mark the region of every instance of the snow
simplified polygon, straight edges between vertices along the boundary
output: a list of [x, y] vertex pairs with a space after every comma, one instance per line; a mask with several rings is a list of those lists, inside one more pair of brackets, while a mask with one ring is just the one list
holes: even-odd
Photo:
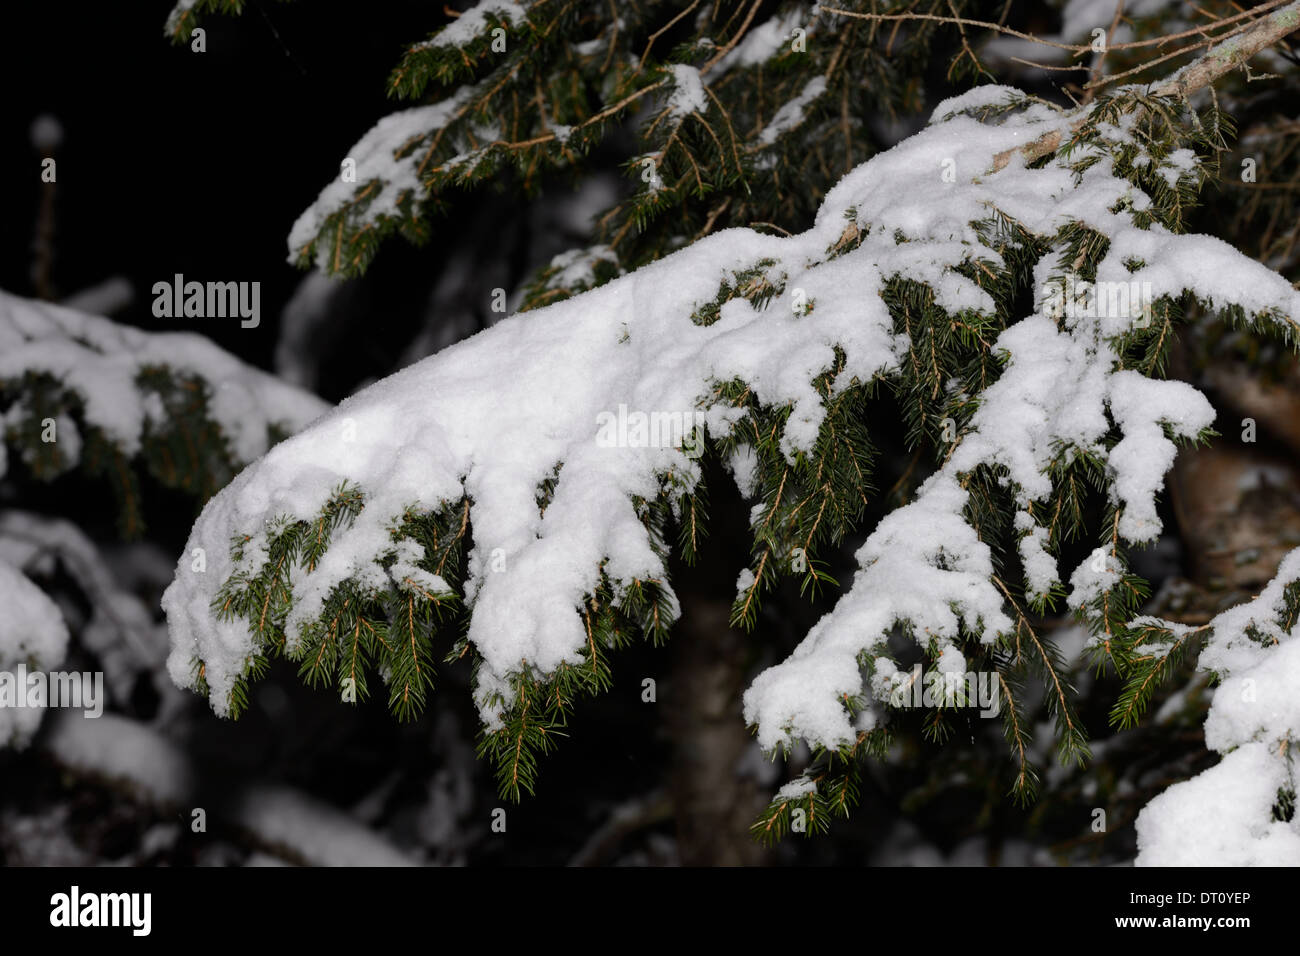
[[792, 42], [795, 29], [808, 22], [808, 9], [803, 5], [797, 5], [786, 11], [778, 13], [768, 20], [748, 31], [740, 42], [718, 62], [714, 70], [715, 77], [733, 67], [751, 67], [761, 64], [779, 53], [787, 44]]
[[132, 563], [103, 553], [75, 524], [11, 509], [0, 512], [0, 561], [44, 577], [60, 570], [76, 582], [77, 588], [88, 600], [92, 609], [78, 632], [78, 646], [96, 656], [112, 698], [120, 702], [128, 701], [141, 671], [162, 671], [167, 649], [166, 628], [154, 621], [154, 611], [126, 584], [115, 577], [129, 571]]
[[173, 34], [182, 16], [194, 8], [198, 0], [177, 0], [166, 21], [164, 30], [167, 35]]
[[280, 314], [279, 333], [274, 355], [274, 369], [281, 379], [300, 388], [311, 389], [315, 387], [322, 353], [329, 343], [329, 319], [346, 299], [349, 283], [314, 270], [304, 276]]
[[[1061, 36], [1066, 38], [1066, 42], [1080, 41], [1090, 36], [1094, 28], [1108, 29], [1120, 0], [1067, 0], [1063, 9]], [[1169, 7], [1182, 6], [1182, 0], [1124, 0], [1123, 18], [1130, 20], [1167, 13]], [[1111, 39], [1113, 43], [1123, 42], [1119, 37], [1117, 28], [1117, 36]]]
[[[0, 605], [6, 610], [0, 617], [0, 673], [15, 674], [20, 666], [29, 674], [34, 671], [49, 671], [61, 665], [66, 653], [69, 637], [62, 613], [40, 588], [5, 560], [0, 559]], [[25, 706], [13, 708], [0, 706], [0, 746], [25, 747], [38, 727], [45, 710], [44, 706]]]
[[748, 568], [743, 568], [739, 575], [736, 582], [735, 591], [736, 595], [744, 595], [753, 585], [755, 581], [755, 576], [752, 570]]
[[1250, 670], [1234, 673], [1220, 684], [1215, 693], [1215, 701], [1206, 720], [1205, 731], [1207, 747], [1223, 753], [1241, 741], [1283, 739], [1300, 729], [1300, 694], [1296, 693], [1296, 680], [1300, 673], [1300, 641], [1293, 637], [1268, 652], [1267, 666], [1262, 666], [1264, 659]]
[[1112, 416], [1125, 435], [1110, 451], [1109, 460], [1116, 473], [1112, 494], [1124, 506], [1118, 531], [1129, 542], [1146, 542], [1154, 539], [1161, 532], [1161, 523], [1156, 513], [1155, 497], [1163, 483], [1163, 476], [1172, 467], [1177, 447], [1165, 437], [1162, 425], [1168, 425], [1175, 434], [1186, 439], [1193, 439], [1214, 421], [1214, 412], [1207, 399], [1191, 386], [1180, 382], [1151, 380], [1137, 372], [1129, 370], [1110, 375], [1108, 402]]
[[[974, 262], [996, 271], [1005, 265], [976, 228], [996, 210], [1047, 239], [1068, 223], [1087, 222], [1113, 240], [1096, 280], [1148, 282], [1155, 298], [1190, 290], [1219, 306], [1234, 302], [1253, 312], [1300, 315], [1300, 295], [1280, 277], [1214, 239], [1134, 226], [1130, 207], [1145, 197], [1114, 175], [1108, 157], [1077, 173], [1061, 157], [1030, 170], [1019, 152], [994, 172], [999, 153], [1047, 134], [1066, 136], [1080, 115], [1028, 100], [989, 124], [960, 113], [930, 126], [847, 174], [828, 194], [810, 230], [788, 238], [729, 228], [577, 297], [503, 321], [359, 393], [262, 458], [207, 504], [185, 547], [206, 549], [208, 571], [196, 575], [183, 557], [164, 599], [172, 640], [169, 671], [181, 686], [193, 686], [195, 661], [204, 661], [212, 705], [220, 714], [256, 643], [246, 622], [213, 620], [211, 600], [235, 567], [227, 552], [232, 536], [258, 533], [276, 519], [311, 520], [343, 481], [360, 486], [367, 499], [358, 521], [333, 537], [325, 562], [294, 572], [290, 640], [298, 640], [332, 589], [349, 578], [376, 592], [402, 590], [382, 564], [397, 548], [388, 529], [405, 512], [450, 508], [468, 496], [473, 539], [463, 597], [472, 612], [467, 637], [482, 659], [474, 692], [485, 727], [499, 727], [512, 678], [525, 671], [542, 676], [583, 659], [587, 637], [578, 609], [606, 574], [619, 601], [633, 581], [667, 580], [664, 557], [633, 502], [695, 486], [700, 467], [682, 447], [601, 447], [597, 423], [620, 406], [648, 414], [703, 415], [712, 439], [732, 434], [738, 413], [718, 398], [717, 384], [739, 379], [763, 405], [791, 409], [778, 441], [788, 460], [813, 448], [827, 413], [826, 401], [848, 387], [895, 375], [908, 344], [879, 295], [892, 276], [905, 275], [931, 285], [938, 305], [952, 314], [995, 315], [991, 297], [957, 270]], [[902, 621], [919, 642], [955, 662], [968, 637], [989, 645], [1011, 629], [989, 549], [967, 520], [965, 476], [980, 465], [1005, 468], [1032, 593], [1052, 586], [1057, 570], [1035, 516], [1052, 489], [1047, 468], [1061, 456], [1087, 451], [1107, 464], [1121, 511], [1120, 537], [1139, 544], [1159, 532], [1155, 505], [1174, 447], [1164, 432], [1190, 438], [1212, 420], [1208, 403], [1185, 384], [1153, 381], [1120, 369], [1114, 339], [1140, 321], [1134, 314], [1074, 314], [1060, 320], [1037, 312], [1012, 321], [992, 345], [1005, 362], [945, 463], [905, 506], [885, 517], [858, 550], [856, 579], [787, 660], [761, 673], [744, 696], [744, 712], [763, 747], [848, 744], [865, 725], [850, 718], [844, 696], [871, 697], [860, 661], [887, 654], [886, 637]], [[732, 276], [758, 267], [780, 293], [760, 309], [739, 298], [724, 303], [714, 323], [698, 326], [689, 317]], [[1073, 576], [1073, 605], [1116, 579], [1118, 566], [1093, 571], [1087, 561]], [[1037, 263], [1034, 283], [1040, 292], [1068, 271], [1058, 249]], [[541, 513], [535, 495], [561, 462], [551, 502]], [[753, 479], [744, 451], [729, 463], [743, 490]], [[845, 363], [825, 394], [812, 386], [815, 378], [835, 368], [837, 348]], [[859, 230], [861, 245], [829, 257], [849, 225]], [[795, 289], [816, 306], [805, 315], [793, 313]], [[795, 121], [798, 107], [774, 119], [771, 129]], [[505, 555], [504, 567], [492, 571], [492, 554]], [[1113, 427], [1121, 436], [1113, 449], [1105, 441]]]
[[673, 88], [667, 103], [669, 113], [672, 117], [680, 119], [692, 113], [704, 113], [708, 107], [708, 99], [698, 69], [687, 64], [672, 64], [669, 69], [673, 77]]
[[515, 0], [479, 0], [479, 2], [462, 13], [430, 40], [418, 45], [420, 47], [456, 47], [463, 46], [480, 36], [490, 24], [489, 17], [513, 25], [525, 18], [526, 8]]
[[241, 795], [234, 812], [234, 821], [253, 832], [262, 842], [285, 849], [308, 865], [332, 867], [404, 867], [416, 865], [415, 861], [344, 813], [287, 787], [264, 785], [251, 788]]
[[608, 245], [598, 244], [590, 247], [570, 250], [554, 256], [548, 265], [559, 271], [547, 281], [548, 287], [570, 289], [580, 285], [590, 285], [595, 283], [595, 265], [603, 261], [618, 266], [618, 256]]
[[753, 446], [748, 444], [741, 444], [736, 447], [726, 461], [726, 466], [732, 475], [743, 498], [752, 498], [757, 487], [758, 471], [758, 456]]
[[[354, 229], [397, 214], [400, 202], [406, 197], [417, 203], [427, 196], [418, 171], [426, 152], [417, 146], [400, 159], [394, 155], [397, 151], [429, 136], [446, 125], [477, 92], [477, 86], [467, 85], [458, 88], [450, 97], [436, 103], [397, 112], [383, 118], [352, 147], [345, 158], [355, 162], [355, 181], [344, 180], [341, 172], [321, 192], [315, 202], [302, 213], [291, 228], [288, 243], [291, 263], [296, 261], [298, 252], [316, 238], [328, 216], [351, 203], [356, 193], [371, 187], [363, 206], [350, 208], [347, 215]], [[318, 250], [318, 261], [328, 263], [334, 249], [323, 241]]]
[[102, 777], [130, 787], [148, 801], [162, 805], [182, 805], [191, 792], [194, 783], [187, 756], [177, 745], [157, 731], [137, 721], [109, 713], [91, 720], [75, 710], [61, 711], [52, 724], [45, 747], [58, 761], [84, 775]]
[[1300, 866], [1300, 832], [1293, 824], [1270, 819], [1279, 788], [1291, 783], [1284, 762], [1275, 758], [1267, 744], [1248, 743], [1227, 754], [1218, 765], [1154, 798], [1140, 813], [1136, 824], [1139, 852], [1136, 864], [1142, 866]]
[[[86, 719], [74, 711], [61, 712], [51, 727], [45, 746], [56, 761], [86, 776], [103, 778], [133, 790], [139, 797], [155, 805], [188, 809], [196, 794], [196, 776], [185, 751], [156, 728], [109, 713], [97, 719]], [[414, 862], [394, 846], [345, 813], [282, 785], [262, 784], [240, 789], [232, 803], [229, 822], [251, 831], [257, 840], [270, 848], [282, 849], [311, 866], [411, 866]]]
[[805, 776], [801, 776], [783, 785], [778, 791], [775, 799], [779, 801], [785, 800], [790, 801], [798, 800], [805, 796], [816, 792], [816, 784], [812, 779]]
[[764, 128], [759, 137], [759, 142], [765, 146], [769, 146], [802, 122], [807, 106], [826, 90], [826, 77], [816, 76], [807, 82], [799, 94], [793, 99], [784, 104], [778, 109], [771, 122]]
[[[1092, 44], [1093, 31], [1099, 29], [1108, 34], [1111, 46], [1132, 41], [1137, 38], [1131, 23], [1158, 17], [1162, 33], [1174, 34], [1190, 25], [1182, 14], [1183, 0], [1124, 0], [1123, 15], [1114, 32], [1109, 32], [1119, 0], [1066, 0], [1061, 13], [1061, 30], [1056, 33], [1035, 32], [1036, 36], [1045, 41], [1067, 44]], [[994, 61], [1009, 61], [1013, 58], [1048, 64], [1064, 63], [1070, 55], [1069, 51], [1030, 40], [1011, 36], [995, 36], [985, 44], [982, 53]]]
[[1019, 543], [1019, 551], [1024, 566], [1027, 592], [1031, 598], [1045, 597], [1059, 581], [1059, 570], [1055, 559], [1048, 550], [1048, 534], [1047, 529], [1037, 525], [1030, 512], [1021, 510], [1016, 512], [1014, 522], [1016, 531], [1022, 534]]
[[[139, 453], [147, 430], [162, 423], [155, 393], [139, 388], [137, 377], [148, 367], [166, 367], [179, 376], [194, 376], [204, 381], [209, 389], [208, 414], [221, 428], [237, 461], [250, 462], [267, 450], [270, 427], [293, 431], [303, 427], [328, 407], [318, 399], [243, 363], [201, 335], [188, 333], [149, 333], [64, 307], [20, 298], [0, 291], [0, 381], [17, 380], [30, 373], [47, 373], [81, 401], [85, 424], [98, 429], [128, 457]], [[59, 447], [67, 460], [74, 449], [57, 430]], [[17, 417], [27, 411], [18, 403], [4, 414]]]
[[135, 297], [134, 288], [128, 279], [122, 276], [114, 276], [65, 298], [61, 303], [64, 307], [101, 316], [109, 315], [122, 310], [131, 304]]
[[1015, 88], [993, 84], [984, 84], [943, 100], [932, 110], [930, 123], [941, 122], [961, 113], [973, 113], [985, 108], [1003, 106], [1021, 99], [1024, 95]]
[[[1218, 674], [1221, 682], [1215, 691], [1205, 725], [1206, 747], [1223, 755], [1219, 764], [1162, 792], [1141, 811], [1137, 820], [1138, 866], [1213, 865], [1220, 866], [1300, 865], [1300, 816], [1287, 821], [1273, 819], [1279, 791], [1296, 791], [1298, 782], [1289, 750], [1300, 736], [1300, 638], [1300, 626], [1284, 631], [1286, 588], [1300, 580], [1300, 548], [1284, 558], [1274, 579], [1251, 601], [1222, 612], [1207, 625], [1211, 632], [1198, 661], [1199, 669]], [[1178, 635], [1187, 630], [1159, 622]]]

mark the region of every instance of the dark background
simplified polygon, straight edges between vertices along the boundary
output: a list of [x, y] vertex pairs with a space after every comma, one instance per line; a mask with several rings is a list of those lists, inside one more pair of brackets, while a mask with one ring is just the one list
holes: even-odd
[[[29, 139], [30, 123], [43, 113], [57, 117], [64, 130], [57, 171], [54, 284], [63, 297], [117, 275], [129, 279], [136, 291], [134, 304], [113, 318], [148, 329], [199, 331], [240, 356], [268, 368], [276, 337], [276, 318], [303, 273], [287, 262], [289, 227], [334, 175], [348, 149], [384, 114], [398, 108], [384, 96], [385, 80], [404, 47], [445, 22], [439, 6], [422, 0], [381, 0], [360, 14], [358, 4], [331, 0], [286, 4], [255, 0], [241, 17], [207, 16], [207, 52], [173, 45], [163, 32], [171, 0], [126, 3], [12, 4], [0, 29], [0, 75], [5, 113], [0, 129], [0, 289], [31, 296], [31, 245], [41, 189], [40, 156]], [[153, 318], [151, 286], [178, 273], [200, 281], [261, 281], [262, 324], [256, 329], [241, 329], [237, 320], [213, 320], [196, 329], [193, 320]], [[373, 293], [393, 319], [376, 321], [351, 356], [375, 375], [391, 369], [394, 345], [412, 332], [411, 284], [396, 281], [415, 261], [436, 261], [445, 231], [436, 228], [433, 244], [418, 252], [393, 242], [376, 264], [388, 281], [373, 283]]]

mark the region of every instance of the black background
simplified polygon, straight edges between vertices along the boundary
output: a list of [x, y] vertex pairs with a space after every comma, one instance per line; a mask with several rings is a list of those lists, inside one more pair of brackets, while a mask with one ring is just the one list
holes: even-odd
[[[399, 107], [385, 97], [385, 80], [406, 45], [436, 30], [446, 19], [439, 5], [420, 0], [385, 0], [368, 4], [321, 0], [288, 4], [254, 0], [241, 17], [207, 16], [206, 53], [172, 44], [163, 32], [171, 0], [123, 3], [23, 3], [7, 5], [0, 28], [0, 100], [5, 115], [0, 127], [0, 289], [31, 296], [31, 247], [41, 190], [41, 157], [30, 141], [31, 122], [43, 113], [55, 116], [65, 133], [58, 151], [54, 280], [58, 294], [66, 296], [114, 276], [125, 276], [135, 288], [135, 302], [116, 319], [148, 329], [202, 332], [230, 351], [266, 368], [275, 344], [275, 319], [303, 273], [288, 263], [287, 235], [295, 219], [338, 172], [339, 161], [380, 116]], [[243, 330], [237, 320], [167, 320], [151, 315], [152, 285], [178, 272], [198, 281], [261, 281], [262, 326]], [[375, 328], [371, 341], [358, 343], [377, 371], [395, 358], [388, 343], [408, 335], [409, 312], [398, 287], [387, 304], [394, 319]], [[380, 258], [400, 259], [384, 271], [400, 275], [415, 256], [434, 257], [444, 232], [436, 225], [433, 248], [416, 251], [392, 242]]]

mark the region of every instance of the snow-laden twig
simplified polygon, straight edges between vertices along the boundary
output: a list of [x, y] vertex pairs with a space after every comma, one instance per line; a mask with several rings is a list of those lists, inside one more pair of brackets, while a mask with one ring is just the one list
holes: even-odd
[[[328, 407], [317, 398], [244, 363], [197, 333], [150, 333], [61, 306], [36, 302], [0, 292], [0, 386], [17, 387], [26, 376], [47, 375], [65, 392], [77, 397], [83, 424], [98, 431], [129, 457], [139, 453], [149, 431], [168, 428], [168, 414], [158, 390], [142, 385], [141, 377], [154, 369], [167, 369], [177, 378], [199, 383], [207, 389], [207, 412], [222, 431], [236, 461], [251, 462], [267, 449], [274, 428], [292, 431], [304, 426]], [[74, 427], [63, 429], [73, 418], [60, 416], [53, 440], [75, 462]], [[15, 426], [32, 410], [22, 402], [4, 411], [3, 425]]]
[[[1136, 823], [1139, 846], [1138, 865], [1165, 866], [1227, 865], [1232, 866], [1300, 865], [1300, 818], [1284, 812], [1288, 803], [1293, 807], [1298, 788], [1295, 749], [1300, 739], [1300, 663], [1300, 549], [1285, 557], [1275, 577], [1254, 600], [1222, 612], [1205, 626], [1209, 634], [1198, 661], [1199, 668], [1220, 678], [1205, 723], [1205, 745], [1224, 756], [1219, 764], [1167, 790], [1144, 807]], [[1163, 622], [1146, 622], [1176, 631], [1179, 626]]]
[[[26, 676], [38, 672], [47, 672], [59, 666], [65, 656], [69, 637], [63, 615], [49, 597], [20, 571], [4, 560], [0, 560], [0, 605], [5, 609], [0, 618], [0, 679], [8, 685], [0, 690], [0, 746], [26, 747], [44, 716], [44, 701], [37, 706], [24, 698], [27, 693]], [[22, 701], [15, 695], [25, 695]]]

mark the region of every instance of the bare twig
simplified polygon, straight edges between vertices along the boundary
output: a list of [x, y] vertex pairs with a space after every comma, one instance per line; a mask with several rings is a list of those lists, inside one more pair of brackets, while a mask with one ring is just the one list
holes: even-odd
[[[1245, 65], [1252, 56], [1300, 28], [1300, 0], [1293, 0], [1289, 4], [1250, 24], [1239, 33], [1209, 50], [1199, 58], [1155, 86], [1151, 91], [1156, 96], [1185, 98], [1206, 87], [1231, 70]], [[990, 173], [1005, 167], [1018, 151], [1029, 163], [1051, 154], [1061, 145], [1062, 132], [1059, 127], [1023, 145], [996, 154]], [[1071, 130], [1078, 130], [1084, 121], [1082, 117], [1072, 124]]]

